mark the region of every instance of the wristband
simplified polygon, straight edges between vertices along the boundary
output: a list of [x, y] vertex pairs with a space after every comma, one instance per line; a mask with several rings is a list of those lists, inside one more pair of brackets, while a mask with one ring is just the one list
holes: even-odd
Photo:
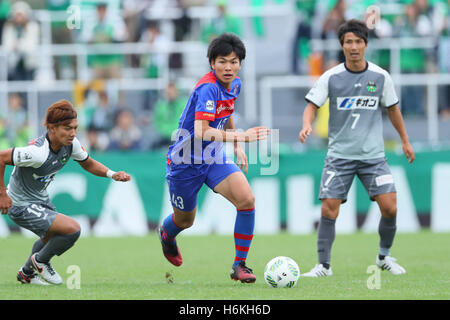
[[109, 169], [108, 170], [106, 173], [106, 175], [108, 178], [112, 178], [112, 177], [116, 172]]

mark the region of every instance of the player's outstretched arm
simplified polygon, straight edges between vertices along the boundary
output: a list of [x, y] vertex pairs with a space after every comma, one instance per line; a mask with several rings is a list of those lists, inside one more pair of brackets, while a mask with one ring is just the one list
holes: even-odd
[[12, 206], [12, 201], [8, 195], [7, 196], [6, 189], [4, 183], [4, 174], [6, 165], [12, 165], [12, 150], [10, 147], [9, 149], [3, 150], [0, 151], [0, 209], [2, 214], [6, 214], [11, 206]]
[[252, 142], [260, 140], [265, 140], [270, 133], [270, 129], [262, 126], [256, 127], [251, 128], [244, 132], [238, 132], [231, 130], [225, 131], [210, 127], [208, 120], [195, 120], [194, 125], [195, 138], [200, 140], [209, 141], [232, 142]]
[[109, 169], [101, 163], [89, 157], [87, 160], [78, 163], [87, 171], [97, 176], [104, 177], [109, 177], [116, 181], [120, 181], [125, 182], [130, 180], [131, 179], [130, 175], [123, 171], [115, 172]]
[[312, 132], [312, 125], [315, 119], [316, 113], [318, 108], [313, 104], [309, 102], [305, 109], [303, 115], [303, 126], [299, 134], [299, 139], [301, 143], [305, 143], [307, 138]]
[[409, 137], [408, 137], [402, 116], [398, 105], [387, 108], [387, 113], [390, 120], [392, 124], [398, 133], [401, 139], [403, 151], [410, 164], [415, 160], [415, 154], [413, 149], [409, 141]]

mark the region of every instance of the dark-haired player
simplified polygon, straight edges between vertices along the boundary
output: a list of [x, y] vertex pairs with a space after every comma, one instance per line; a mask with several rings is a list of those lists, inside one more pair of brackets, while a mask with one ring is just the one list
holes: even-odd
[[308, 103], [303, 115], [303, 127], [299, 134], [300, 141], [304, 143], [312, 131], [312, 125], [317, 110], [329, 97], [329, 137], [328, 152], [323, 170], [319, 197], [322, 201], [321, 216], [318, 228], [318, 257], [319, 263], [309, 272], [302, 275], [312, 277], [331, 276], [330, 258], [332, 245], [335, 237], [335, 222], [339, 212], [340, 205], [346, 201], [347, 195], [355, 175], [361, 180], [372, 201], [376, 201], [381, 211], [381, 217], [379, 225], [379, 253], [376, 258], [376, 263], [380, 268], [389, 270], [393, 274], [402, 274], [406, 272], [390, 254], [396, 230], [396, 220], [397, 210], [395, 185], [385, 156], [382, 129], [382, 109], [386, 109], [389, 119], [401, 138], [403, 152], [411, 164], [415, 158], [414, 152], [410, 144], [398, 104], [398, 100], [391, 77], [386, 71], [374, 64], [366, 61], [364, 55], [368, 40], [368, 29], [362, 21], [350, 20], [338, 28], [338, 36], [345, 58], [345, 62], [325, 72], [306, 96]]
[[75, 220], [63, 214], [59, 213], [50, 200], [46, 189], [58, 171], [62, 169], [70, 158], [79, 162], [83, 169], [97, 176], [108, 177], [118, 181], [130, 181], [130, 176], [122, 171], [115, 173], [89, 156], [76, 137], [78, 125], [77, 120], [77, 114], [70, 102], [66, 100], [61, 100], [50, 106], [47, 111], [44, 124], [47, 128], [47, 133], [32, 141], [29, 146], [12, 148], [0, 151], [0, 174], [3, 178], [6, 164], [15, 166], [10, 178], [7, 190], [5, 190], [4, 181], [0, 178], [0, 209], [3, 215], [7, 213], [16, 224], [37, 234], [39, 238], [32, 247], [31, 254], [23, 267], [21, 267], [17, 275], [17, 280], [26, 284], [48, 285], [48, 283], [55, 284], [62, 284], [62, 279], [49, 262], [54, 255], [61, 255], [74, 245], [80, 234], [80, 226]]
[[[212, 71], [206, 74], [196, 85], [181, 116], [175, 142], [169, 148], [166, 176], [169, 188], [172, 205], [174, 212], [165, 219], [159, 230], [159, 234], [164, 255], [174, 266], [182, 265], [182, 258], [175, 239], [180, 232], [193, 224], [197, 208], [197, 194], [204, 183], [215, 192], [220, 194], [232, 203], [237, 210], [234, 232], [236, 254], [230, 275], [232, 279], [251, 284], [257, 279], [245, 263], [253, 236], [255, 220], [254, 195], [244, 174], [240, 169], [248, 170], [247, 157], [239, 142], [252, 142], [266, 138], [270, 131], [264, 127], [253, 127], [244, 132], [236, 132], [233, 119], [234, 103], [241, 91], [241, 81], [237, 75], [246, 53], [244, 44], [236, 35], [225, 33], [210, 42], [207, 55]], [[232, 160], [228, 160], [222, 147], [224, 142], [233, 142], [239, 168]]]

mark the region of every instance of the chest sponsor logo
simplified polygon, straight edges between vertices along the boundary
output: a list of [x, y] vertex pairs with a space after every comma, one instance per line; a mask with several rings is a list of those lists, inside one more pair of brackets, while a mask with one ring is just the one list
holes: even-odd
[[338, 97], [337, 100], [337, 109], [340, 110], [366, 109], [367, 110], [376, 110], [378, 107], [379, 102], [379, 98], [376, 96], [356, 96], [352, 97]]
[[48, 175], [42, 176], [36, 175], [38, 174], [33, 173], [33, 178], [38, 181], [43, 183], [47, 183], [51, 182], [54, 178], [56, 174], [56, 172], [55, 172]]
[[216, 114], [219, 115], [222, 111], [226, 111], [231, 112], [234, 110], [234, 101], [230, 101], [232, 102], [224, 103], [218, 103], [218, 105], [216, 110]]

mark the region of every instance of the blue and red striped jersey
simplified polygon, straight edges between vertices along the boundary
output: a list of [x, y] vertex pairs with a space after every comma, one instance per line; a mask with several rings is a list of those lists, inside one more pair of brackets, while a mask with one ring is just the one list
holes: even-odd
[[169, 147], [169, 151], [167, 157], [169, 162], [196, 164], [209, 163], [219, 152], [223, 147], [223, 143], [216, 141], [204, 141], [195, 143], [194, 124], [194, 120], [206, 120], [210, 121], [210, 126], [217, 129], [222, 130], [230, 117], [234, 111], [234, 103], [240, 93], [241, 87], [241, 80], [237, 76], [232, 83], [229, 91], [221, 85], [213, 70], [202, 77], [195, 87], [180, 118], [175, 142]]

